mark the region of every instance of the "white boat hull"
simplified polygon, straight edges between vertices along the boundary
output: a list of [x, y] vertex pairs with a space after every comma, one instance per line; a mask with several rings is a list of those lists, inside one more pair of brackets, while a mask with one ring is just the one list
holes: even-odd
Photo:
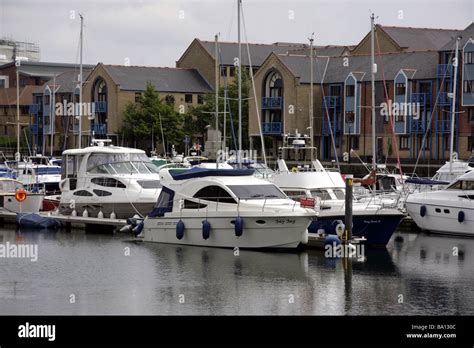
[[15, 194], [6, 194], [2, 195], [1, 199], [3, 199], [3, 208], [8, 211], [17, 213], [18, 212], [39, 212], [42, 206], [44, 195], [39, 193], [35, 194], [29, 193], [26, 198], [23, 202], [18, 202], [15, 197]]
[[[181, 216], [174, 214], [168, 214], [164, 217], [146, 218], [144, 223], [143, 240], [149, 242], [215, 247], [234, 248], [251, 248], [255, 249], [264, 248], [296, 248], [301, 244], [306, 244], [308, 239], [307, 228], [311, 221], [309, 216], [278, 216], [261, 212], [260, 214], [241, 215], [244, 221], [243, 233], [240, 237], [236, 236], [234, 224], [232, 223], [236, 218], [238, 214], [230, 214], [226, 216], [214, 216], [210, 213], [206, 215], [211, 227], [209, 239], [203, 239], [202, 221], [207, 219], [205, 214], [194, 214], [190, 216]], [[180, 241], [177, 237], [176, 226], [180, 218], [185, 224], [184, 236]]]
[[[406, 206], [408, 214], [412, 217], [415, 222], [421, 229], [436, 233], [456, 235], [461, 235], [474, 236], [474, 208], [467, 207], [445, 206], [440, 204], [423, 202], [413, 202], [407, 201]], [[464, 212], [464, 222], [458, 222], [458, 215], [460, 211]], [[426, 214], [421, 217], [421, 207], [426, 206]], [[436, 209], [440, 209], [440, 212], [436, 212]], [[445, 214], [445, 210], [450, 212]]]

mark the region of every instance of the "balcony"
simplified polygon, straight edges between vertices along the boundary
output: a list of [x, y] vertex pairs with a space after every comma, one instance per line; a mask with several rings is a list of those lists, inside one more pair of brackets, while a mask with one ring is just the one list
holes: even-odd
[[263, 122], [262, 125], [262, 133], [265, 134], [273, 134], [278, 135], [282, 134], [282, 128], [283, 130], [282, 123], [283, 122]]
[[283, 104], [283, 98], [281, 97], [263, 97], [262, 100], [262, 110], [268, 110], [277, 109], [281, 109]]
[[107, 110], [107, 102], [103, 101], [98, 101], [94, 103], [95, 112], [104, 112], [104, 114]]
[[31, 125], [29, 126], [29, 130], [30, 134], [34, 135], [38, 134], [38, 125], [34, 124], [35, 125]]
[[339, 108], [341, 105], [341, 97], [339, 96], [325, 96], [323, 100], [323, 107], [326, 108]]
[[423, 105], [429, 105], [431, 104], [432, 94], [430, 93], [412, 93], [411, 96], [411, 102], [414, 103], [419, 103]]
[[437, 132], [445, 133], [449, 133], [451, 128], [451, 121], [449, 120], [439, 120], [437, 123]]
[[437, 77], [439, 78], [443, 78], [450, 79], [453, 75], [453, 66], [449, 64], [438, 64], [437, 67]]
[[42, 111], [42, 104], [32, 104], [30, 105], [29, 106], [29, 114], [33, 114], [36, 115]]
[[426, 122], [423, 120], [412, 120], [411, 125], [411, 132], [414, 133], [419, 134], [417, 133], [422, 134], [425, 132], [426, 128]]
[[451, 105], [452, 101], [453, 100], [449, 97], [449, 93], [447, 92], [440, 92], [438, 97], [438, 101], [437, 104], [441, 106], [447, 105]]
[[331, 128], [330, 130], [329, 123], [325, 117], [323, 115], [322, 131], [323, 135], [330, 135], [332, 130], [333, 135], [334, 134], [339, 133], [341, 130], [341, 124], [340, 120], [333, 121], [335, 120], [333, 119], [331, 119], [330, 124]]
[[91, 126], [91, 130], [97, 135], [106, 135], [107, 133], [107, 124], [103, 123], [92, 123]]

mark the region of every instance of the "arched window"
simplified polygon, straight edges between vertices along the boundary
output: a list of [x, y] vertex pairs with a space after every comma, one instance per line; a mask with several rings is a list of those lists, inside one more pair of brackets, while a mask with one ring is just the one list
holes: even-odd
[[274, 70], [268, 74], [266, 79], [265, 82], [265, 96], [270, 97], [280, 97], [282, 96], [283, 88], [283, 80], [280, 73], [278, 71]]
[[107, 100], [107, 87], [106, 83], [104, 79], [100, 77], [98, 77], [95, 82], [94, 85], [92, 93], [93, 93], [93, 101], [99, 102], [106, 102]]

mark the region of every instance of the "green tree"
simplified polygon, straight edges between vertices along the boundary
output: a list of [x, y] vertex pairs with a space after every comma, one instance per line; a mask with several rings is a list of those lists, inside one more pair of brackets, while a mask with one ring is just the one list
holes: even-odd
[[152, 135], [161, 142], [161, 124], [163, 127], [163, 132], [168, 151], [172, 145], [176, 145], [177, 150], [181, 148], [184, 135], [183, 125], [184, 115], [179, 113], [174, 110], [173, 105], [168, 104], [160, 98], [159, 94], [151, 83], [147, 83], [146, 91], [139, 97], [135, 103], [131, 102], [126, 105], [124, 115], [123, 134], [126, 139], [142, 146], [151, 143]]
[[[184, 129], [187, 134], [192, 135], [201, 134], [205, 131], [205, 127], [209, 125], [214, 128], [215, 126], [215, 94], [210, 94], [205, 96], [205, 100], [204, 104], [196, 107], [189, 108], [185, 116], [185, 125]], [[237, 77], [227, 86], [226, 127], [226, 134], [228, 139], [232, 139], [232, 133], [230, 122], [230, 114], [232, 118], [236, 141], [238, 141], [238, 84]], [[246, 68], [242, 72], [242, 145], [243, 149], [249, 149], [248, 127], [249, 121], [249, 97], [251, 81]], [[219, 128], [222, 132], [223, 126], [223, 119], [225, 88], [220, 86], [219, 91]], [[235, 148], [232, 140], [228, 140], [227, 145], [231, 148]]]

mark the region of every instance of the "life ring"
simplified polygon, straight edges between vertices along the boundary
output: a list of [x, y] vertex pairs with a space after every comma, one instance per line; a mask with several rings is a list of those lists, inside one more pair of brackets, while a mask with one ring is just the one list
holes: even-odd
[[27, 194], [26, 190], [22, 189], [17, 189], [15, 193], [15, 197], [18, 202], [22, 202], [26, 200], [27, 196]]
[[297, 173], [298, 172], [298, 168], [297, 167], [293, 167], [292, 170], [293, 173]]

